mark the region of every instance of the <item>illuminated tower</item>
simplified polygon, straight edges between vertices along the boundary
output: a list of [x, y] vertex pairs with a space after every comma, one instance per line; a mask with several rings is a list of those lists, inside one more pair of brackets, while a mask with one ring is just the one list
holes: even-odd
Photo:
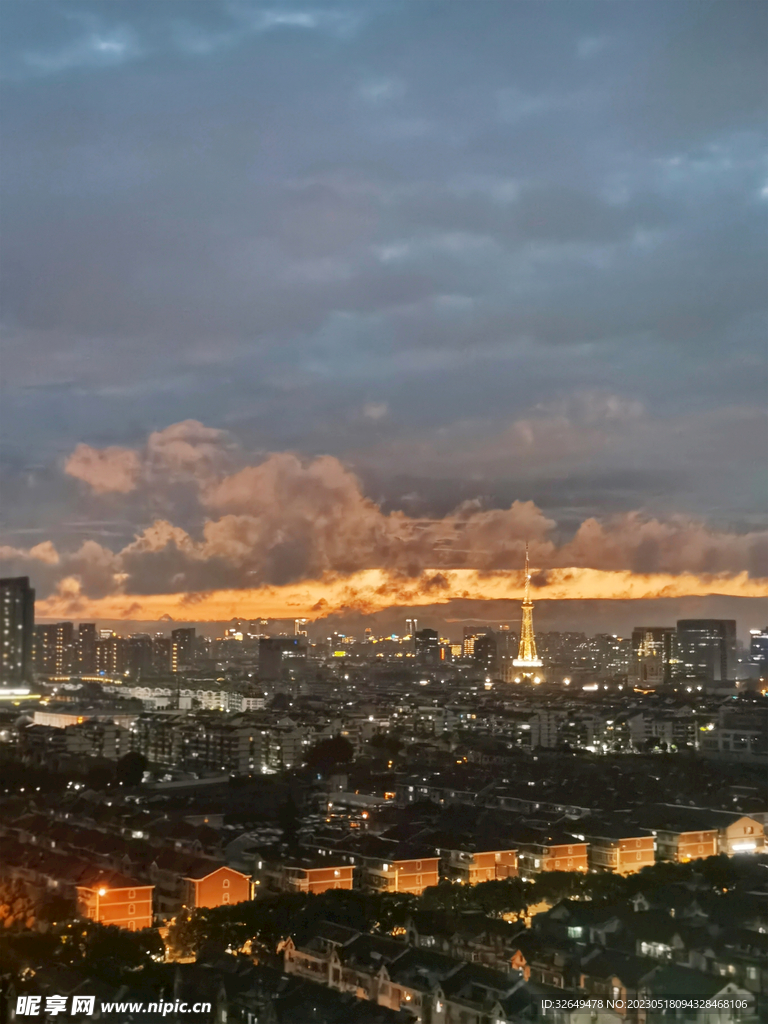
[[[518, 657], [512, 661], [515, 668], [522, 669], [524, 675], [536, 669], [542, 668], [543, 664], [537, 655], [532, 619], [533, 603], [530, 598], [530, 583], [531, 577], [529, 569], [528, 548], [526, 544], [524, 598], [522, 604], [522, 617]], [[538, 674], [535, 681], [540, 681]]]

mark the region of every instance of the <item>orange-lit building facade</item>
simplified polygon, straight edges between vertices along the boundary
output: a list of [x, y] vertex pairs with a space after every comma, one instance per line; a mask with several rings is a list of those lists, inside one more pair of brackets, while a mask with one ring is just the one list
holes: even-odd
[[636, 872], [655, 863], [656, 858], [654, 837], [649, 835], [641, 835], [628, 837], [589, 835], [588, 863], [590, 868], [597, 871], [606, 871], [624, 875]]
[[287, 861], [282, 863], [264, 864], [264, 881], [269, 888], [280, 891], [295, 892], [303, 892], [319, 894], [330, 889], [353, 889], [354, 866], [340, 861], [333, 863], [319, 863], [311, 861]]
[[558, 843], [543, 841], [539, 843], [522, 843], [519, 853], [519, 869], [521, 874], [526, 875], [538, 874], [543, 871], [587, 871], [589, 867], [588, 858], [588, 843], [580, 841], [574, 838], [572, 842]]
[[437, 885], [440, 877], [440, 858], [436, 856], [416, 859], [404, 859], [388, 861], [366, 858], [361, 871], [361, 883], [363, 888], [381, 892], [401, 892], [419, 895], [429, 886]]
[[518, 872], [518, 849], [504, 849], [500, 850], [444, 850], [446, 875], [454, 881], [470, 884], [516, 876]]
[[205, 867], [195, 872], [195, 877], [184, 877], [185, 890], [184, 903], [188, 908], [210, 908], [223, 905], [240, 903], [252, 899], [252, 885], [250, 877], [229, 867], [220, 866], [204, 875]]
[[112, 925], [132, 931], [153, 927], [153, 887], [122, 876], [111, 875], [87, 880], [87, 884], [80, 883], [76, 885], [78, 912], [83, 916], [106, 925]]
[[718, 841], [719, 833], [717, 829], [701, 830], [694, 832], [670, 830], [657, 830], [656, 837], [657, 852], [659, 860], [667, 860], [679, 863], [686, 863], [693, 860], [716, 856], [718, 852]]

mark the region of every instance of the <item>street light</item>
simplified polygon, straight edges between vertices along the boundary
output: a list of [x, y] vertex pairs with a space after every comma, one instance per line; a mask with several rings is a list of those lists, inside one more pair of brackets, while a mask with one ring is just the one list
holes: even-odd
[[95, 919], [98, 923], [99, 915], [100, 905], [99, 901], [101, 897], [105, 896], [107, 891], [106, 888], [99, 888], [96, 892], [96, 908]]

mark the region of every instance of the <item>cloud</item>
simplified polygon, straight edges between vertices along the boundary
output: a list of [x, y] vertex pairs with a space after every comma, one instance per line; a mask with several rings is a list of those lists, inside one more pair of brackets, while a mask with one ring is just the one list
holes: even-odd
[[[28, 549], [4, 548], [0, 555], [13, 571], [29, 571], [44, 595], [77, 582], [77, 599], [122, 598], [200, 594], [240, 589], [244, 594], [274, 587], [289, 595], [306, 587], [317, 601], [327, 580], [337, 598], [349, 583], [350, 602], [361, 601], [358, 584], [377, 573], [378, 606], [445, 591], [445, 600], [474, 594], [486, 576], [490, 593], [515, 585], [527, 543], [544, 591], [566, 598], [570, 586], [578, 597], [608, 597], [620, 588], [627, 599], [646, 591], [653, 596], [714, 593], [753, 594], [756, 579], [768, 576], [768, 532], [727, 533], [680, 514], [662, 520], [637, 511], [603, 519], [587, 518], [570, 539], [558, 540], [559, 524], [530, 501], [513, 501], [507, 508], [485, 508], [480, 500], [465, 501], [442, 517], [411, 516], [400, 510], [386, 512], [365, 494], [359, 479], [336, 458], [327, 455], [305, 460], [290, 452], [275, 453], [230, 473], [231, 443], [227, 434], [187, 421], [154, 433], [131, 465], [153, 475], [147, 501], [163, 496], [171, 511], [180, 498], [174, 482], [180, 478], [195, 483], [196, 525], [186, 528], [168, 518], [157, 518], [115, 553], [90, 539], [73, 552], [63, 552], [47, 541]], [[569, 414], [590, 421], [631, 420], [643, 411], [633, 403], [597, 393], [573, 397]], [[89, 479], [98, 495], [107, 493], [113, 462], [123, 467], [127, 460], [92, 448], [77, 464], [91, 468]], [[515, 444], [540, 443], [528, 422], [513, 426]], [[545, 443], [566, 443], [564, 428]], [[594, 591], [602, 579], [610, 592], [602, 595]], [[187, 491], [181, 511], [189, 519]]]
[[207, 427], [195, 420], [186, 420], [150, 434], [145, 447], [140, 450], [112, 447], [97, 449], [83, 443], [79, 444], [65, 462], [65, 473], [86, 482], [98, 495], [113, 492], [126, 494], [136, 489], [142, 483], [166, 483], [192, 480], [200, 483], [228, 462], [230, 445], [226, 431]]
[[[227, 620], [238, 616], [279, 618], [306, 617], [313, 619], [332, 614], [364, 613], [369, 615], [390, 607], [419, 607], [446, 604], [454, 600], [479, 601], [520, 601], [522, 594], [522, 573], [489, 574], [466, 570], [422, 574], [417, 578], [402, 578], [376, 569], [341, 578], [330, 576], [320, 580], [283, 586], [211, 591], [204, 594], [169, 593], [131, 597], [116, 595], [97, 601], [84, 597], [77, 581], [67, 577], [53, 595], [38, 604], [39, 614], [46, 618], [83, 617], [156, 621], [164, 617], [180, 620]], [[763, 599], [768, 593], [768, 580], [751, 580], [744, 574], [719, 577], [703, 577], [695, 575], [639, 574], [586, 569], [552, 570], [545, 584], [536, 589], [536, 601], [626, 601], [718, 595]]]
[[65, 462], [65, 472], [70, 475], [87, 483], [97, 494], [114, 493], [127, 493], [135, 489], [141, 469], [139, 455], [131, 449], [112, 447], [99, 450], [81, 442]]
[[388, 405], [384, 402], [371, 402], [363, 406], [363, 415], [367, 418], [376, 421], [380, 420], [388, 414]]

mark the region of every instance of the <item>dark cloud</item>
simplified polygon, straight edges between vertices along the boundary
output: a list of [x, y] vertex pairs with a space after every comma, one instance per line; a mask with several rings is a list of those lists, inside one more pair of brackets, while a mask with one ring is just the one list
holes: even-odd
[[[413, 515], [440, 515], [480, 495], [488, 508], [531, 499], [558, 523], [565, 544], [584, 520], [645, 508], [650, 516], [683, 515], [748, 532], [765, 500], [756, 481], [764, 428], [768, 180], [765, 161], [767, 8], [757, 3], [580, 4], [220, 3], [26, 3], [7, 0], [0, 11], [3, 83], [1, 302], [7, 332], [0, 372], [4, 526], [15, 549], [18, 529], [38, 529], [60, 546], [102, 517], [120, 521], [121, 547], [159, 518], [200, 541], [192, 450], [209, 472], [238, 472], [233, 437], [251, 451], [336, 455], [362, 475], [372, 499]], [[231, 578], [224, 559], [194, 563], [170, 541], [157, 574], [203, 589]], [[318, 554], [298, 530], [260, 563], [267, 579], [297, 579]], [[167, 438], [166, 428], [189, 420], [224, 434]], [[170, 465], [171, 487], [150, 492], [159, 465]], [[168, 442], [149, 459], [146, 438], [154, 432]], [[636, 565], [654, 565], [656, 550], [649, 539]]]

